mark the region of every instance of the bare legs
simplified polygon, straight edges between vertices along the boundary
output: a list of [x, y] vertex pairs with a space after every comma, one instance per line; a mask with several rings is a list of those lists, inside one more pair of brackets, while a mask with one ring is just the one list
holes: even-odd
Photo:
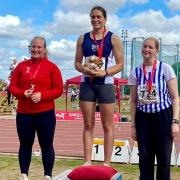
[[92, 149], [93, 141], [93, 131], [95, 123], [95, 109], [96, 103], [92, 102], [80, 102], [81, 109], [84, 121], [83, 139], [84, 150], [85, 160], [86, 162], [90, 162], [91, 160]]
[[110, 164], [111, 160], [112, 151], [113, 147], [114, 139], [113, 122], [114, 105], [114, 103], [112, 104], [100, 104], [101, 119], [104, 132], [104, 163], [108, 165]]
[[[81, 109], [83, 116], [84, 121], [83, 140], [84, 150], [85, 160], [86, 162], [90, 162], [91, 160], [92, 149], [93, 143], [93, 131], [95, 123], [95, 110], [96, 104], [95, 102], [91, 102], [81, 101], [80, 104]], [[102, 124], [104, 132], [104, 163], [108, 165], [110, 164], [112, 152], [114, 135], [113, 132], [113, 119], [114, 107], [114, 103], [110, 104], [100, 104], [100, 109]]]

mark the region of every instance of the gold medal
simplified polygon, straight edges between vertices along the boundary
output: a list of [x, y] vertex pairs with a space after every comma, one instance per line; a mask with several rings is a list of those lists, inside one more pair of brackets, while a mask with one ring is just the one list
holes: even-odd
[[152, 100], [152, 95], [150, 94], [148, 94], [147, 97], [148, 100]]
[[31, 84], [30, 87], [31, 90], [34, 90], [35, 85], [33, 84]]

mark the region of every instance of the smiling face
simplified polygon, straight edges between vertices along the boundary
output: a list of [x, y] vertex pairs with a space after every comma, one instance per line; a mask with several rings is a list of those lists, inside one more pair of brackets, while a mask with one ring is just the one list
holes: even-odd
[[106, 21], [107, 20], [102, 11], [97, 9], [95, 9], [91, 11], [90, 15], [91, 19], [91, 23], [93, 27], [93, 29], [97, 30], [100, 29], [104, 28]]
[[40, 38], [34, 38], [31, 42], [30, 51], [32, 60], [33, 59], [41, 59], [41, 58], [45, 57], [46, 49], [45, 43], [44, 39]]
[[143, 44], [142, 51], [142, 55], [145, 61], [153, 61], [157, 58], [158, 48], [159, 48], [157, 43], [159, 42], [157, 41], [158, 42], [155, 41], [156, 39], [149, 38], [145, 40]]

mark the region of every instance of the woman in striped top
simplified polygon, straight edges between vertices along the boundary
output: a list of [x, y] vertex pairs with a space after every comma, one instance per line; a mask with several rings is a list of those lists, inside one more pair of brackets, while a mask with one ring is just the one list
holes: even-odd
[[174, 72], [171, 66], [165, 63], [161, 62], [157, 60], [157, 56], [159, 49], [159, 43], [157, 39], [153, 37], [149, 37], [144, 41], [142, 49], [143, 63], [132, 70], [129, 77], [129, 83], [131, 91], [131, 108], [132, 130], [132, 138], [138, 142], [139, 156], [140, 180], [154, 180], [154, 171], [155, 155], [157, 159], [157, 166], [156, 179], [161, 180], [170, 180], [170, 166], [172, 147], [173, 139], [179, 132], [179, 110], [178, 91], [177, 80]]

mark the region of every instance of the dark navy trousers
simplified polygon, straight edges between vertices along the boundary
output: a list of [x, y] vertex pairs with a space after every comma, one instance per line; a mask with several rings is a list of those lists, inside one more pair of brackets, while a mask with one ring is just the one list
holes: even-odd
[[140, 180], [154, 180], [154, 169], [155, 155], [157, 159], [157, 162], [156, 180], [170, 180], [170, 166], [172, 147], [173, 139], [171, 135], [172, 115], [172, 107], [166, 109], [156, 113], [144, 113], [144, 112], [137, 109], [135, 119], [136, 128], [138, 145], [139, 153], [139, 162], [140, 176]]
[[52, 171], [54, 164], [55, 155], [53, 146], [53, 142], [55, 129], [56, 122], [55, 113], [54, 109], [49, 111], [33, 114], [29, 114], [17, 113], [16, 120], [17, 131], [20, 143], [19, 154], [19, 161], [21, 172], [21, 173], [25, 173], [28, 174], [30, 163], [31, 162], [32, 150], [33, 142], [34, 144], [35, 135], [37, 132], [37, 135], [42, 154], [42, 160], [44, 168], [44, 175], [47, 175], [52, 176]]

